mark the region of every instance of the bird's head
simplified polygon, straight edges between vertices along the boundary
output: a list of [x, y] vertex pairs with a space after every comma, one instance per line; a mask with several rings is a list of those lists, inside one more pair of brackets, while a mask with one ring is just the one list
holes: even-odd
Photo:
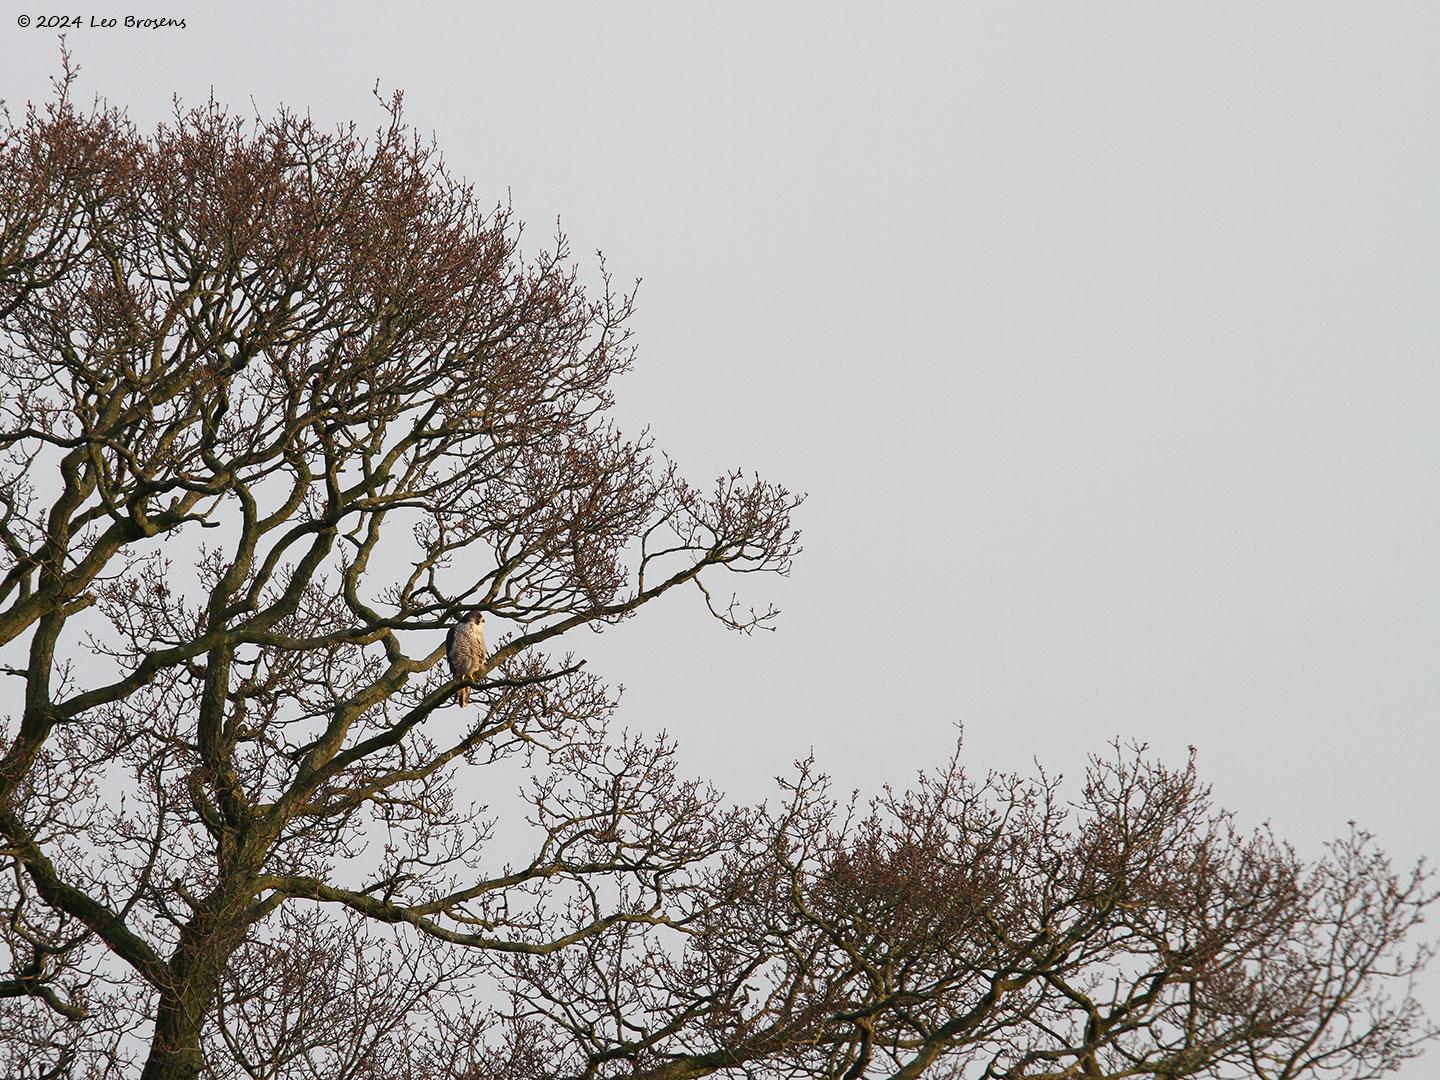
[[477, 626], [483, 625], [483, 614], [478, 610], [473, 610], [466, 615], [464, 621]]

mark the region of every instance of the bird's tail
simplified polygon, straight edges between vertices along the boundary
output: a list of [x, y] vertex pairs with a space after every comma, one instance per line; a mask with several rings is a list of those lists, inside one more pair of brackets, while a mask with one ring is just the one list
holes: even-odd
[[465, 709], [468, 705], [470, 690], [469, 686], [462, 686], [458, 692], [458, 702], [460, 707]]

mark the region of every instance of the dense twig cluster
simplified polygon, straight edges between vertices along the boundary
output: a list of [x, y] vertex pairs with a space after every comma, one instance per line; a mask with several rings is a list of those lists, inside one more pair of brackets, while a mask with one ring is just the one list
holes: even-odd
[[[1356, 831], [1313, 866], [1263, 832], [1245, 836], [1210, 801], [1191, 764], [1176, 772], [1118, 744], [1111, 756], [1092, 760], [1080, 799], [1067, 804], [1055, 778], [967, 777], [957, 762], [922, 777], [916, 789], [876, 799], [865, 813], [835, 803], [811, 763], [802, 763], [784, 805], [751, 818], [739, 845], [709, 877], [677, 943], [628, 928], [559, 954], [517, 961], [514, 1040], [565, 1038], [562, 1075], [673, 1078], [718, 1074], [831, 1078], [949, 1076], [995, 1080], [1193, 1076], [1274, 1078], [1375, 1076], [1396, 1066], [1429, 1035], [1405, 982], [1429, 959], [1428, 951], [1401, 948], [1432, 898], [1421, 872], [1396, 876], [1367, 835]], [[1387, 998], [1381, 976], [1398, 980], [1398, 995]]]

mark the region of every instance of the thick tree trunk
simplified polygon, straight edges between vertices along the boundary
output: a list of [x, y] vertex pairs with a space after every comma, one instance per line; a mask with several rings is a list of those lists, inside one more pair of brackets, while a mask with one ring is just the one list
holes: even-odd
[[203, 1063], [200, 1039], [212, 994], [198, 991], [179, 994], [162, 993], [149, 1055], [140, 1080], [193, 1080], [200, 1075]]
[[183, 930], [170, 964], [170, 985], [161, 988], [151, 1046], [141, 1080], [193, 1080], [200, 1075], [204, 1063], [200, 1040], [220, 987], [220, 982], [230, 956], [245, 938], [248, 923], [243, 904], [250, 893], [242, 883], [210, 897], [205, 906]]

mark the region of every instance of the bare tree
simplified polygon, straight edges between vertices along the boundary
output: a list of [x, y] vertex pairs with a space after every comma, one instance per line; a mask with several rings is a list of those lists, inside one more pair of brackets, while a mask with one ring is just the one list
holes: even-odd
[[963, 1077], [990, 1080], [1147, 1077], [1373, 1077], [1395, 1068], [1433, 1036], [1408, 985], [1430, 957], [1429, 949], [1402, 947], [1432, 899], [1422, 868], [1397, 877], [1369, 837], [1357, 831], [1310, 865], [1265, 832], [1242, 836], [1196, 777], [1193, 761], [1177, 772], [1117, 743], [1110, 755], [1091, 760], [1080, 797], [1067, 803], [1056, 778], [996, 775], [972, 781], [954, 759], [904, 794], [888, 792], [861, 813], [853, 803], [838, 807], [810, 762], [786, 783], [789, 801], [757, 817], [742, 848], [714, 876], [684, 942], [671, 947], [629, 927], [554, 955], [517, 958], [516, 1038], [563, 1030], [568, 1056], [558, 1075], [877, 1077]]
[[[735, 471], [703, 491], [610, 421], [612, 381], [631, 364], [631, 293], [583, 285], [563, 240], [529, 253], [507, 207], [486, 207], [401, 120], [397, 96], [379, 132], [323, 131], [295, 113], [243, 121], [212, 101], [142, 136], [117, 109], [74, 105], [68, 69], [52, 102], [7, 122], [0, 144], [0, 638], [17, 688], [0, 761], [0, 964], [0, 1071], [9, 1076], [460, 1078], [779, 1076], [850, 1077], [1378, 1076], [1431, 1035], [1404, 981], [1429, 958], [1404, 944], [1431, 898], [1423, 871], [1398, 878], [1360, 832], [1312, 866], [1266, 835], [1241, 836], [1187, 768], [1169, 772], [1136, 750], [1096, 760], [1073, 807], [1048, 777], [968, 779], [956, 763], [864, 808], [836, 804], [813, 764], [802, 764], [777, 807], [738, 808], [676, 770], [672, 744], [613, 729], [614, 695], [573, 650], [578, 631], [619, 623], [665, 592], [694, 583], [714, 617], [742, 633], [767, 626], [776, 613], [717, 598], [720, 573], [785, 573], [799, 549], [787, 489]], [[503, 631], [478, 676], [447, 678], [440, 632], [474, 610]], [[498, 800], [520, 775], [524, 798], [489, 811], [474, 799]]]

